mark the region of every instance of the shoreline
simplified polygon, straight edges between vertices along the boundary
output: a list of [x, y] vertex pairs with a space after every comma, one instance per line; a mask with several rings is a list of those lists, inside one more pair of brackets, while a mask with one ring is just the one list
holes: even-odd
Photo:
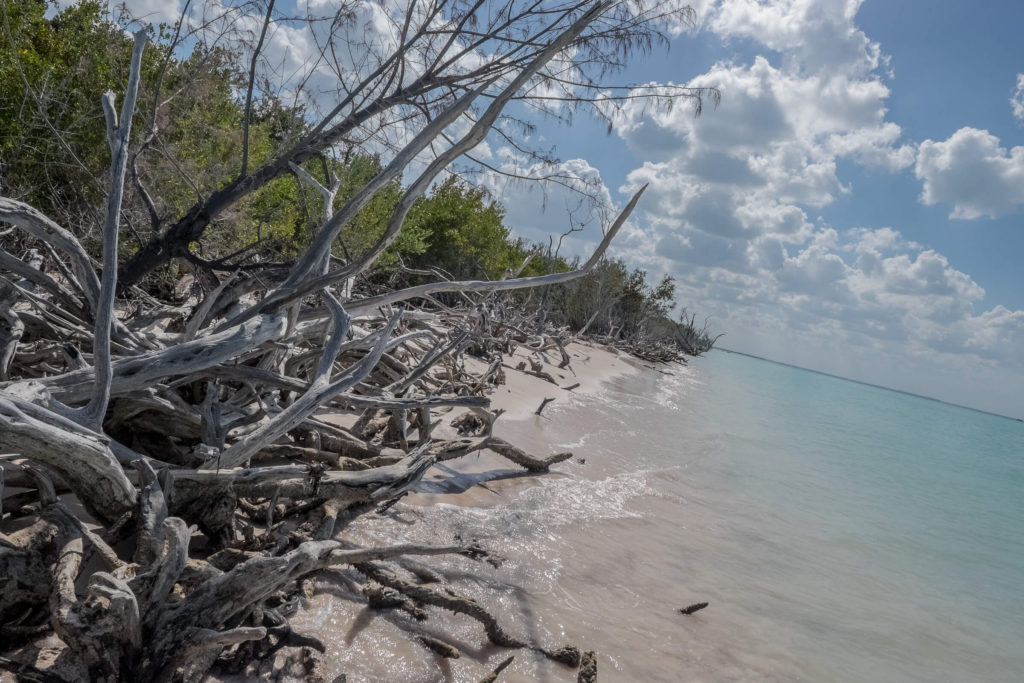
[[[957, 613], [935, 620], [948, 606], [948, 595], [983, 606], [999, 593], [993, 581], [957, 587], [946, 583], [951, 565], [943, 543], [930, 555], [901, 554], [891, 562], [883, 544], [869, 557], [858, 541], [878, 527], [869, 514], [883, 507], [850, 507], [851, 501], [889, 499], [890, 491], [865, 486], [878, 467], [858, 468], [842, 441], [830, 435], [823, 450], [793, 454], [792, 429], [765, 405], [777, 395], [772, 374], [760, 386], [719, 374], [744, 370], [725, 354], [666, 376], [652, 371], [612, 377], [602, 391], [565, 403], [546, 418], [508, 421], [509, 438], [538, 445], [537, 451], [572, 449], [577, 455], [546, 474], [473, 481], [453, 469], [438, 473], [439, 482], [462, 476], [473, 486], [458, 494], [420, 493], [434, 503], [403, 499], [388, 517], [351, 530], [354, 542], [387, 543], [400, 539], [435, 543], [476, 539], [507, 559], [497, 570], [456, 558], [425, 561], [461, 594], [476, 600], [513, 633], [552, 647], [568, 643], [597, 653], [599, 674], [603, 680], [782, 680], [805, 681], [843, 679], [842, 672], [912, 681], [946, 669], [992, 681], [1020, 665], [1013, 648], [1012, 616], [976, 613]], [[516, 652], [486, 645], [475, 623], [434, 609], [426, 622], [415, 622], [396, 613], [366, 611], [360, 593], [345, 588], [348, 576], [334, 572], [307, 616], [339, 643], [323, 661], [352, 681], [477, 682], [496, 664], [513, 654], [516, 661], [498, 679], [510, 683], [575, 681], [575, 673], [525, 650]], [[458, 647], [463, 657], [454, 662], [437, 658], [415, 640], [423, 632]], [[466, 468], [488, 477], [511, 466], [485, 455], [462, 458]], [[858, 486], [833, 490], [814, 485], [852, 467]], [[905, 397], [847, 384], [849, 402], [868, 390], [880, 401], [906, 402]], [[846, 410], [823, 401], [831, 385], [819, 381], [815, 402], [840, 418]], [[847, 627], [822, 628], [824, 614], [842, 609]], [[711, 602], [710, 609], [685, 617], [677, 609], [698, 602]], [[887, 443], [904, 423], [881, 421]], [[879, 650], [881, 637], [895, 638], [899, 651]], [[975, 668], [960, 654], [987, 658], [985, 667]], [[801, 406], [807, 397], [792, 393], [780, 399]], [[972, 534], [963, 539], [991, 549], [991, 542]], [[895, 415], [884, 406], [864, 405], [874, 414]], [[903, 559], [918, 561], [920, 574], [909, 573]], [[751, 366], [752, 378], [774, 366]], [[953, 486], [966, 474], [944, 474]], [[943, 653], [932, 652], [927, 643], [943, 643]], [[879, 466], [896, 461], [878, 454]], [[910, 443], [902, 453], [924, 451]], [[919, 505], [906, 501], [908, 514]], [[985, 575], [998, 576], [999, 564]]]
[[[491, 410], [505, 410], [502, 420], [523, 420], [531, 417], [542, 399], [551, 396], [558, 402], [572, 395], [589, 395], [600, 391], [605, 383], [619, 376], [638, 372], [641, 368], [638, 364], [642, 361], [611, 347], [600, 346], [594, 343], [574, 341], [566, 345], [566, 351], [571, 359], [570, 369], [560, 369], [554, 362], [544, 361], [542, 371], [559, 380], [559, 387], [541, 378], [506, 368], [506, 384], [494, 388], [487, 396], [492, 399]], [[527, 355], [520, 346], [512, 357], [506, 356], [506, 366], [526, 359]], [[577, 388], [565, 390], [577, 383]]]
[[[486, 396], [492, 400], [490, 411], [504, 411], [493, 425], [494, 435], [506, 439], [527, 451], [543, 457], [553, 450], [553, 445], [546, 442], [541, 426], [554, 418], [547, 411], [558, 412], [567, 405], [573, 405], [584, 397], [595, 395], [617, 378], [638, 373], [644, 370], [641, 361], [615, 349], [586, 342], [573, 342], [565, 346], [570, 357], [572, 370], [558, 368], [556, 363], [544, 360], [541, 371], [561, 382], [559, 386], [535, 376], [516, 370], [512, 364], [524, 360], [527, 356], [520, 347], [512, 356], [504, 355], [505, 383], [492, 388]], [[486, 448], [458, 459], [437, 465], [429, 471], [413, 492], [405, 499], [407, 503], [426, 506], [437, 502], [478, 507], [496, 503], [501, 497], [481, 484], [502, 479], [525, 479], [558, 475], [558, 469], [545, 473], [530, 472], [515, 466], [506, 459]], [[458, 438], [458, 433], [449, 423], [462, 412], [452, 408], [435, 434], [443, 438]], [[541, 416], [535, 414], [542, 401], [552, 397], [556, 399], [547, 404]], [[586, 455], [573, 452], [576, 461]], [[579, 385], [569, 391], [563, 387]]]
[[[417, 622], [398, 615], [396, 610], [370, 610], [348, 570], [339, 570], [317, 579], [316, 594], [293, 619], [296, 629], [343, 646], [320, 659], [327, 678], [347, 672], [349, 681], [478, 681], [503, 660], [514, 655], [513, 665], [503, 671], [498, 680], [517, 683], [540, 680], [574, 681], [578, 672], [553, 662], [531, 649], [504, 649], [489, 644], [474, 621], [439, 610], [431, 610], [429, 621]], [[462, 517], [473, 519], [503, 505], [515, 508], [531, 491], [555, 482], [580, 480], [588, 451], [575, 449], [571, 460], [554, 465], [549, 473], [535, 473], [520, 468], [497, 454], [486, 449], [437, 465], [430, 469], [416, 488], [388, 511], [386, 518], [359, 519], [343, 532], [346, 538], [360, 545], [401, 541], [407, 537], [416, 542], [447, 542], [445, 536], [460, 528]], [[574, 342], [566, 346], [574, 373], [545, 360], [541, 372], [549, 373], [561, 386], [517, 370], [509, 361], [519, 362], [526, 354], [505, 355], [505, 382], [488, 393], [493, 409], [506, 411], [494, 422], [494, 433], [515, 443], [520, 447], [542, 457], [557, 449], [545, 429], [561, 419], [558, 414], [611, 389], [614, 381], [645, 372], [644, 362], [624, 352], [585, 342]], [[512, 570], [485, 571], [472, 578], [468, 571], [479, 572], [462, 560], [426, 558], [418, 563], [442, 574], [461, 593], [479, 602], [513, 633], [539, 639], [547, 647], [574, 645], [586, 651], [586, 643], [575, 642], [570, 628], [555, 641], [537, 635], [540, 627], [529, 615], [538, 607], [544, 610], [557, 608], [555, 600], [533, 604], [536, 587], [519, 563], [532, 552], [530, 538], [521, 538], [513, 529], [502, 542], [516, 545]], [[457, 664], [429, 653], [417, 640], [416, 631], [451, 644], [463, 653]], [[436, 433], [440, 439], [458, 436], [450, 422], [463, 411], [453, 408], [444, 415]], [[380, 662], [353, 659], [352, 649], [386, 653]], [[542, 399], [554, 396], [541, 417], [534, 414]], [[536, 509], [530, 513], [557, 519], [557, 511]], [[587, 474], [605, 474], [594, 462]], [[483, 538], [481, 544], [488, 548], [494, 542]], [[559, 387], [580, 385], [570, 391]]]

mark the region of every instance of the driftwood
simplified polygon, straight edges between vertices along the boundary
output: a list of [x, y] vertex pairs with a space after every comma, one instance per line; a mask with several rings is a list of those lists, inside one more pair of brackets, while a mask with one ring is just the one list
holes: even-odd
[[482, 679], [481, 679], [480, 683], [494, 683], [497, 679], [499, 674], [512, 663], [515, 657], [511, 656], [497, 665], [493, 671]]
[[680, 609], [679, 608], [679, 612], [685, 615], [690, 615], [707, 607], [708, 607], [709, 603], [707, 602], [699, 602]]
[[589, 651], [583, 654], [578, 677], [578, 683], [595, 683], [597, 680], [597, 663], [594, 651]]
[[534, 414], [540, 416], [547, 405], [555, 400], [554, 398], [548, 398], [544, 398]]
[[[479, 621], [489, 642], [505, 648], [534, 647], [555, 660], [578, 666], [580, 652], [572, 646], [551, 651], [508, 632], [482, 604], [455, 594], [413, 556], [455, 555], [479, 561], [490, 556], [476, 545], [352, 547], [341, 539], [346, 524], [361, 514], [386, 510], [415, 487], [433, 465], [487, 448], [529, 471], [541, 474], [573, 454], [533, 455], [494, 435], [487, 391], [504, 381], [505, 362], [519, 344], [531, 352], [529, 373], [555, 384], [538, 359], [558, 353], [558, 367], [571, 370], [565, 330], [524, 331], [534, 326], [530, 314], [505, 305], [501, 292], [566, 283], [595, 269], [644, 192], [639, 190], [609, 226], [595, 252], [575, 271], [491, 281], [438, 281], [400, 289], [359, 290], [353, 285], [397, 239], [409, 210], [446, 167], [481, 143], [508, 103], [615, 3], [604, 0], [568, 13], [539, 34], [545, 42], [469, 87], [451, 87], [458, 97], [437, 99], [427, 124], [351, 199], [338, 206], [338, 179], [317, 180], [300, 165], [362, 123], [341, 124], [257, 172], [230, 183], [162, 233], [155, 219], [153, 239], [118, 269], [122, 210], [145, 31], [136, 32], [128, 83], [119, 114], [111, 92], [102, 99], [112, 160], [99, 266], [76, 236], [24, 202], [0, 196], [0, 220], [16, 238], [0, 245], [0, 665], [26, 680], [199, 681], [211, 667], [234, 672], [282, 648], [298, 649], [306, 675], [323, 644], [291, 630], [286, 617], [308, 594], [311, 576], [328, 567], [351, 566], [373, 581], [364, 589], [372, 605], [396, 607], [426, 619], [426, 605], [454, 611]], [[148, 267], [188, 254], [187, 246], [215, 214], [289, 168], [325, 199], [321, 223], [296, 261], [255, 272], [191, 259], [195, 292], [185, 302], [136, 288]], [[330, 255], [341, 229], [382, 190], [431, 149], [435, 155], [405, 191], [378, 240], [364, 252], [342, 262]], [[460, 438], [434, 438], [447, 410], [457, 406], [474, 412], [481, 428]], [[39, 670], [19, 647], [53, 634], [63, 648], [51, 670]], [[483, 102], [468, 129], [439, 145], [471, 108]], [[355, 412], [355, 426], [341, 427], [324, 415], [329, 411]], [[440, 293], [460, 295], [465, 305], [444, 307], [433, 298]], [[487, 365], [481, 373], [466, 371], [467, 349]], [[427, 638], [424, 646], [453, 658], [458, 651]]]
[[451, 659], [457, 659], [461, 656], [458, 649], [436, 638], [429, 636], [420, 636], [419, 641], [427, 648], [442, 658]]
[[[311, 248], [280, 278], [206, 272], [207, 294], [183, 306], [147, 296], [132, 302], [132, 316], [117, 294], [119, 211], [143, 34], [137, 34], [130, 85], [118, 117], [110, 94], [104, 99], [113, 164], [100, 274], [73, 234], [16, 200], [0, 197], [0, 221], [50, 245], [49, 259], [37, 249], [20, 258], [5, 249], [0, 254], [0, 345], [0, 454], [0, 504], [0, 624], [4, 666], [26, 677], [106, 680], [195, 680], [212, 666], [238, 666], [248, 656], [264, 656], [284, 646], [317, 649], [315, 639], [291, 632], [274, 607], [308, 576], [326, 567], [352, 565], [398, 596], [398, 606], [425, 617], [421, 604], [454, 610], [480, 621], [490, 642], [503, 647], [538, 647], [506, 632], [495, 617], [475, 601], [401, 579], [396, 570], [409, 556], [451, 554], [480, 558], [487, 553], [472, 546], [350, 548], [332, 538], [343, 520], [388, 505], [411, 490], [433, 464], [487, 448], [532, 472], [543, 472], [572, 454], [537, 457], [489, 433], [493, 418], [485, 392], [503, 379], [503, 349], [510, 341], [491, 336], [475, 305], [426, 317], [412, 310], [408, 322], [395, 304], [428, 300], [434, 292], [489, 293], [568, 281], [593, 269], [639, 199], [641, 190], [613, 223], [595, 254], [576, 272], [497, 281], [443, 282], [342, 300], [331, 291], [365, 270], [396, 237], [406, 211], [448, 162], [480, 141], [505, 104], [540, 66], [599, 14], [587, 12], [497, 95], [477, 124], [413, 183], [378, 243], [358, 259], [330, 271], [329, 245], [347, 219], [482, 92], [474, 89], [445, 112], [371, 184], [341, 210], [328, 212]], [[33, 672], [31, 662], [5, 664], [19, 643], [53, 632], [64, 647], [52, 672]], [[484, 416], [485, 435], [453, 440], [433, 439], [442, 408], [463, 406]], [[326, 408], [364, 411], [356, 429], [330, 424], [317, 415]], [[469, 347], [488, 356], [485, 372], [467, 373], [461, 354]], [[179, 320], [181, 332], [141, 332], [158, 320]], [[57, 489], [70, 492], [86, 511], [81, 516], [56, 497]], [[537, 348], [562, 350], [562, 342], [540, 336]], [[87, 555], [101, 558], [102, 570], [84, 562]], [[6, 522], [33, 517], [8, 531]], [[13, 482], [30, 491], [7, 493]], [[436, 641], [426, 645], [454, 656]], [[508, 314], [489, 303], [497, 318]]]

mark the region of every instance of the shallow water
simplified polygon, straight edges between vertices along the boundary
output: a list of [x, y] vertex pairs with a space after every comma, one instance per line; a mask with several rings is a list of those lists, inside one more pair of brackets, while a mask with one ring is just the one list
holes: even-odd
[[[452, 495], [480, 478], [441, 469], [423, 484], [423, 494], [395, 507], [390, 518], [360, 519], [344, 534], [357, 542], [446, 541], [476, 538], [508, 559], [497, 571], [461, 558], [430, 561], [463, 593], [486, 603], [513, 632], [548, 646], [573, 643], [598, 653], [602, 681], [1024, 681], [1024, 423], [724, 352], [715, 352], [667, 375], [648, 372], [618, 378], [602, 393], [551, 405], [543, 417], [504, 426], [506, 436], [535, 451], [571, 449], [587, 463], [565, 462], [550, 477], [502, 479]], [[488, 646], [476, 622], [434, 611], [427, 623], [367, 610], [349, 573], [338, 571], [297, 624], [330, 636], [330, 673], [347, 672], [349, 681], [475, 681], [510, 653]], [[522, 651], [501, 681], [571, 681], [573, 672]], [[410, 639], [410, 632], [439, 636], [463, 650], [462, 659], [443, 662]], [[703, 600], [711, 606], [690, 617], [676, 609]], [[488, 472], [491, 461], [482, 460], [476, 470]]]

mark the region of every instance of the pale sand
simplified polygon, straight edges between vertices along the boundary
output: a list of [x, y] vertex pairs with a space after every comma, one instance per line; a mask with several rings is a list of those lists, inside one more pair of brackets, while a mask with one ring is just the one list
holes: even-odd
[[[582, 396], [598, 392], [604, 384], [618, 377], [639, 372], [638, 360], [613, 348], [586, 343], [572, 342], [565, 347], [571, 361], [569, 368], [558, 368], [560, 353], [548, 354], [541, 371], [556, 379], [558, 385], [515, 369], [520, 362], [527, 361], [530, 354], [520, 347], [513, 356], [504, 356], [505, 384], [495, 387], [489, 395], [492, 410], [504, 410], [494, 425], [494, 434], [538, 457], [547, 457], [551, 452], [540, 428], [560, 407]], [[406, 503], [425, 506], [436, 502], [473, 507], [486, 507], [503, 501], [504, 488], [498, 480], [520, 480], [519, 485], [528, 485], [529, 478], [544, 476], [528, 472], [491, 451], [485, 450], [438, 466], [427, 473], [419, 492], [407, 497]], [[458, 438], [458, 433], [447, 424], [465, 410], [454, 408], [447, 413], [433, 434], [437, 438]], [[544, 398], [553, 398], [539, 417], [535, 414]], [[486, 365], [480, 362], [478, 370], [482, 372]], [[467, 365], [478, 361], [469, 358]], [[570, 391], [565, 388], [580, 384]]]
[[[596, 393], [608, 381], [640, 371], [640, 361], [611, 347], [582, 342], [573, 342], [565, 346], [571, 361], [568, 368], [557, 367], [561, 357], [558, 353], [539, 354], [542, 361], [541, 371], [557, 381], [557, 385], [539, 377], [517, 370], [516, 366], [523, 361], [530, 370], [530, 352], [520, 346], [513, 355], [505, 355], [503, 359], [505, 383], [492, 388], [488, 396], [491, 400], [491, 409], [504, 411], [495, 422], [494, 434], [538, 457], [545, 457], [551, 454], [539, 428], [560, 407], [583, 396]], [[495, 479], [513, 479], [540, 476], [526, 471], [491, 451], [485, 450], [437, 466], [427, 473], [419, 492], [406, 497], [406, 503], [425, 506], [437, 502], [463, 506], [484, 507], [501, 501], [501, 497], [492, 486], [478, 486], [483, 482]], [[433, 418], [440, 422], [431, 435], [436, 439], [455, 439], [461, 436], [449, 424], [466, 411], [462, 408], [433, 410]], [[347, 428], [355, 423], [361, 411], [330, 410], [317, 415], [320, 419]], [[466, 368], [476, 373], [484, 373], [488, 363], [466, 356]], [[544, 398], [553, 398], [539, 417], [535, 414]], [[409, 431], [410, 436], [415, 437], [415, 431]]]
[[[557, 387], [543, 379], [514, 370], [505, 367], [506, 385], [497, 387], [490, 397], [492, 401], [492, 409], [502, 409], [506, 411], [499, 421], [531, 419], [543, 398], [555, 398], [555, 402], [566, 400], [566, 389], [560, 388], [581, 385], [571, 391], [580, 395], [597, 392], [603, 383], [621, 375], [637, 372], [636, 360], [613, 348], [575, 342], [568, 344], [566, 349], [571, 359], [570, 367], [563, 369], [556, 367], [560, 358], [557, 353], [549, 354], [550, 362], [543, 363], [543, 370], [559, 382]], [[513, 357], [506, 356], [506, 365], [514, 367], [530, 355], [520, 346]], [[554, 405], [549, 404], [545, 411]]]
[[[491, 410], [505, 410], [498, 424], [533, 418], [535, 412], [544, 398], [554, 398], [556, 402], [547, 404], [546, 410], [556, 403], [571, 399], [571, 394], [585, 395], [595, 393], [606, 382], [619, 376], [638, 372], [639, 361], [612, 347], [582, 342], [571, 342], [565, 346], [571, 360], [569, 368], [559, 368], [560, 355], [556, 352], [542, 355], [542, 370], [557, 381], [557, 385], [540, 378], [514, 369], [521, 362], [525, 362], [528, 370], [530, 353], [520, 345], [513, 355], [503, 355], [503, 361], [506, 380], [504, 384], [493, 388], [488, 395], [491, 400]], [[333, 409], [320, 413], [318, 417], [343, 427], [349, 427], [358, 419], [359, 411], [340, 411]], [[467, 369], [482, 374], [488, 364], [466, 355], [465, 360]], [[442, 416], [451, 419], [462, 413], [462, 409], [441, 410]]]
[[[515, 654], [517, 662], [498, 679], [510, 683], [575, 680], [577, 673], [529, 651], [504, 649], [488, 645], [479, 623], [430, 607], [430, 621], [414, 623], [395, 610], [369, 611], [355, 581], [363, 580], [353, 569], [328, 573], [319, 584], [316, 597], [292, 620], [297, 631], [318, 636], [328, 643], [323, 669], [328, 678], [346, 671], [350, 681], [383, 681], [425, 683], [440, 681], [474, 683], [505, 657]], [[419, 487], [419, 491], [404, 498], [386, 518], [366, 514], [341, 533], [345, 539], [365, 546], [408, 541], [443, 543], [451, 542], [453, 508], [488, 508], [506, 505], [544, 478], [579, 477], [579, 457], [553, 466], [551, 474], [532, 474], [487, 450], [432, 467]], [[587, 394], [595, 394], [616, 378], [640, 372], [642, 365], [624, 353], [588, 344], [574, 343], [567, 346], [572, 368], [558, 369], [559, 353], [552, 354], [542, 369], [559, 382], [559, 386], [513, 369], [527, 354], [506, 357], [505, 382], [491, 392], [492, 408], [506, 410], [495, 423], [494, 433], [541, 458], [553, 452], [544, 435], [544, 427], [559, 419], [560, 410]], [[458, 592], [484, 603], [514, 633], [543, 641], [548, 646], [559, 646], [573, 641], [570, 633], [540, 635], [523, 601], [535, 588], [527, 577], [455, 560], [446, 574]], [[459, 647], [464, 656], [455, 663], [439, 659], [414, 640], [416, 632], [431, 634]], [[509, 538], [499, 543], [499, 552], [519, 557], [534, 540]], [[436, 439], [457, 436], [448, 423], [465, 411], [456, 407], [442, 415], [442, 424], [435, 429]], [[540, 417], [533, 414], [544, 397], [555, 397]], [[445, 558], [424, 558], [425, 564], [447, 566]], [[596, 463], [582, 467], [597, 476], [601, 467]], [[562, 388], [580, 383], [572, 392]], [[465, 575], [459, 567], [474, 573]]]

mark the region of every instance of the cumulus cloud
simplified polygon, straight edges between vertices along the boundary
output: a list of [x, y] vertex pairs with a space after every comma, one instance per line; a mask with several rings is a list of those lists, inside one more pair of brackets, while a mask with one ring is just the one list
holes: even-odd
[[1024, 124], [1024, 73], [1017, 75], [1016, 87], [1010, 101], [1011, 106], [1014, 117], [1020, 123]]
[[1024, 203], [1024, 146], [1015, 147], [1008, 151], [1000, 145], [1000, 139], [986, 131], [964, 126], [945, 141], [925, 140], [919, 147], [915, 174], [923, 183], [922, 202], [928, 205], [945, 203], [954, 205], [949, 218], [969, 220], [985, 217], [995, 218], [1018, 211]]
[[[622, 191], [630, 191], [644, 183], [651, 185], [643, 205], [652, 227], [679, 231], [686, 248], [665, 251], [679, 256], [681, 264], [698, 261], [748, 272], [756, 263], [778, 263], [776, 243], [804, 244], [815, 231], [803, 207], [823, 207], [851, 189], [837, 176], [838, 160], [849, 159], [859, 164], [894, 171], [912, 165], [915, 153], [911, 145], [900, 144], [900, 127], [884, 118], [889, 89], [876, 77], [856, 77], [843, 73], [804, 73], [796, 68], [777, 67], [760, 55], [747, 65], [720, 63], [692, 81], [693, 85], [719, 87], [723, 101], [715, 111], [697, 119], [688, 111], [651, 112], [638, 105], [625, 108], [617, 123], [617, 134], [640, 155], [655, 159], [630, 172]], [[694, 235], [696, 231], [743, 243], [727, 245]]]
[[777, 262], [775, 243], [802, 244], [813, 232], [804, 207], [824, 207], [852, 189], [838, 177], [839, 161], [846, 160], [892, 173], [914, 165], [915, 146], [901, 141], [902, 131], [896, 123], [886, 120], [888, 89], [876, 69], [885, 62], [879, 46], [869, 40], [853, 21], [861, 2], [852, 0], [780, 0], [769, 3], [746, 0], [724, 0], [706, 8], [704, 28], [721, 36], [749, 38], [781, 54], [781, 60], [759, 54], [748, 65], [722, 61], [690, 81], [690, 85], [719, 88], [722, 99], [716, 110], [697, 119], [683, 108], [655, 112], [638, 103], [625, 107], [616, 120], [616, 132], [638, 155], [651, 160], [629, 174], [623, 191], [651, 183], [645, 205], [651, 225], [678, 230], [691, 249], [707, 241], [694, 239], [694, 230], [745, 242], [747, 249], [706, 249], [707, 258], [722, 257], [737, 265], [737, 254], [744, 254], [749, 262]]
[[[1024, 371], [1024, 362], [1018, 350], [1024, 346], [1024, 311], [1014, 311], [1001, 306], [978, 311], [986, 291], [967, 274], [953, 267], [945, 256], [906, 239], [894, 228], [848, 230], [841, 233], [829, 228], [821, 228], [802, 246], [794, 249], [766, 239], [752, 245], [751, 250], [766, 249], [769, 259], [755, 258], [744, 272], [731, 268], [724, 258], [713, 266], [694, 262], [690, 267], [696, 277], [682, 279], [684, 294], [723, 321], [724, 329], [751, 331], [758, 325], [772, 325], [782, 338], [800, 330], [804, 347], [818, 345], [819, 361], [822, 349], [857, 346], [897, 353], [911, 349], [916, 356], [939, 362], [946, 356], [975, 357], [976, 361], [997, 363], [1008, 370]], [[658, 251], [673, 259], [672, 246], [684, 252], [692, 247], [678, 234], [663, 235]], [[772, 350], [781, 358], [799, 360], [779, 349]]]
[[710, 27], [722, 36], [742, 36], [756, 40], [770, 49], [784, 54], [790, 62], [803, 71], [843, 71], [849, 73], [863, 73], [877, 68], [883, 59], [879, 45], [870, 41], [864, 33], [854, 25], [854, 18], [863, 0], [777, 0], [771, 3], [758, 0], [722, 0], [710, 21]]
[[[807, 213], [855, 189], [839, 175], [843, 160], [888, 173], [913, 168], [926, 183], [926, 202], [951, 202], [958, 217], [1006, 213], [1020, 203], [1024, 180], [1016, 175], [1023, 152], [1001, 150], [997, 139], [959, 133], [945, 143], [914, 144], [905, 140], [898, 124], [887, 119], [886, 57], [854, 23], [860, 0], [724, 0], [709, 9], [703, 28], [724, 37], [748, 38], [770, 50], [746, 63], [720, 62], [690, 84], [720, 88], [721, 106], [697, 119], [684, 110], [661, 112], [627, 106], [615, 124], [618, 135], [647, 162], [629, 173], [622, 192], [649, 182], [642, 231], [655, 248], [648, 262], [678, 277], [680, 298], [698, 303], [750, 349], [767, 337], [791, 340], [798, 329], [804, 350], [817, 346], [817, 363], [829, 364], [827, 348], [862, 349], [866, 358], [882, 352], [916, 359], [913, 363], [947, 363], [950, 357], [973, 358], [975, 363], [1000, 363], [1024, 373], [1022, 312], [982, 306], [985, 290], [943, 255], [904, 238], [895, 228], [836, 230]], [[972, 149], [977, 162], [963, 174], [976, 176], [969, 184], [951, 176]], [[783, 342], [767, 352], [790, 361], [801, 361]], [[865, 376], [835, 361], [829, 370]]]

